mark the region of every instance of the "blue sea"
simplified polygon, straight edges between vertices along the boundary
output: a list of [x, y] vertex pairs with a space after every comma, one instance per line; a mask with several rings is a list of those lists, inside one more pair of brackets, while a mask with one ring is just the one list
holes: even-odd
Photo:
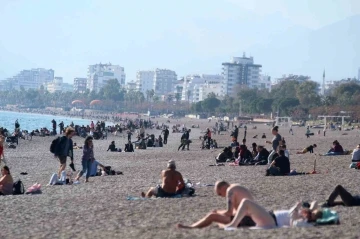
[[72, 121], [76, 125], [89, 125], [92, 120], [86, 119], [76, 118], [72, 118], [60, 116], [45, 115], [41, 114], [23, 113], [4, 111], [0, 111], [0, 127], [7, 128], [11, 133], [14, 129], [15, 120], [18, 119], [20, 126], [20, 130], [26, 130], [30, 131], [46, 127], [49, 129], [52, 129], [52, 124], [51, 122], [53, 118], [57, 122], [57, 126], [62, 120], [65, 126], [70, 125]]

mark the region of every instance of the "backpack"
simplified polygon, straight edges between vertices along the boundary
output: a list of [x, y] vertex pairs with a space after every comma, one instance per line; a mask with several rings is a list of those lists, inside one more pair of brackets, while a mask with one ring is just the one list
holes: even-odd
[[60, 138], [61, 137], [57, 137], [57, 138], [53, 140], [50, 146], [50, 152], [54, 154], [55, 154], [55, 152], [58, 142], [59, 144]]
[[21, 180], [20, 179], [16, 181], [13, 185], [13, 195], [17, 195], [24, 194], [25, 190], [24, 191], [24, 186]]

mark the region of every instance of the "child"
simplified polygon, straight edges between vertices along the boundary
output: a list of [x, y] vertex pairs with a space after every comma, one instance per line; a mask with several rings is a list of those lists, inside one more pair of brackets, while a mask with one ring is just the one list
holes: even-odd
[[285, 144], [280, 146], [280, 150], [283, 150], [284, 151], [284, 155], [288, 158], [290, 159], [289, 155], [289, 151], [286, 149], [286, 145]]
[[312, 153], [313, 153], [313, 149], [317, 147], [317, 146], [318, 145], [314, 144], [309, 146], [308, 147], [303, 149], [303, 151], [300, 151], [296, 153], [298, 154], [306, 154], [307, 152]]

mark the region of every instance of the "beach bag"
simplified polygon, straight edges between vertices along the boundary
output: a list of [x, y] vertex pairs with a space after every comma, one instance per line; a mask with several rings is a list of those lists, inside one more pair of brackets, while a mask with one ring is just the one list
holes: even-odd
[[25, 193], [24, 186], [21, 180], [20, 179], [16, 181], [13, 185], [13, 195], [18, 195], [23, 194]]
[[57, 138], [53, 140], [50, 146], [50, 152], [54, 154], [55, 154], [55, 151], [58, 144], [60, 140], [60, 137], [57, 137]]

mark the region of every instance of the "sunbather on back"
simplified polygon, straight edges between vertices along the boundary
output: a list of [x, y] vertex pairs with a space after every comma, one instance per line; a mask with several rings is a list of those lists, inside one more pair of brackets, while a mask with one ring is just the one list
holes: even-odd
[[142, 197], [149, 197], [149, 198], [153, 196], [160, 197], [172, 197], [178, 194], [180, 194], [185, 187], [184, 181], [182, 176], [180, 172], [176, 171], [176, 168], [175, 161], [171, 160], [168, 163], [167, 169], [162, 171], [161, 175], [162, 179], [162, 185], [158, 185], [158, 186], [154, 188], [154, 187], [150, 188], [146, 195], [143, 191], [141, 194]]
[[[189, 226], [181, 224], [177, 224], [178, 228], [188, 229], [203, 228], [209, 226], [213, 223], [218, 223], [219, 225], [223, 225], [229, 223], [233, 219], [240, 204], [243, 199], [247, 199], [254, 200], [253, 196], [249, 190], [243, 187], [238, 184], [230, 184], [224, 181], [218, 181], [215, 185], [215, 192], [218, 196], [222, 197], [226, 197], [227, 205], [227, 210], [215, 210], [213, 211], [197, 222]], [[244, 218], [238, 222], [237, 226], [254, 226], [255, 224], [250, 216]]]
[[[360, 206], [360, 195], [353, 196], [352, 194], [351, 194], [344, 188], [340, 185], [337, 185], [334, 190], [330, 195], [326, 201], [322, 206], [323, 207], [330, 207], [339, 205], [346, 206]], [[339, 195], [341, 199], [341, 201], [335, 201], [335, 200]]]

